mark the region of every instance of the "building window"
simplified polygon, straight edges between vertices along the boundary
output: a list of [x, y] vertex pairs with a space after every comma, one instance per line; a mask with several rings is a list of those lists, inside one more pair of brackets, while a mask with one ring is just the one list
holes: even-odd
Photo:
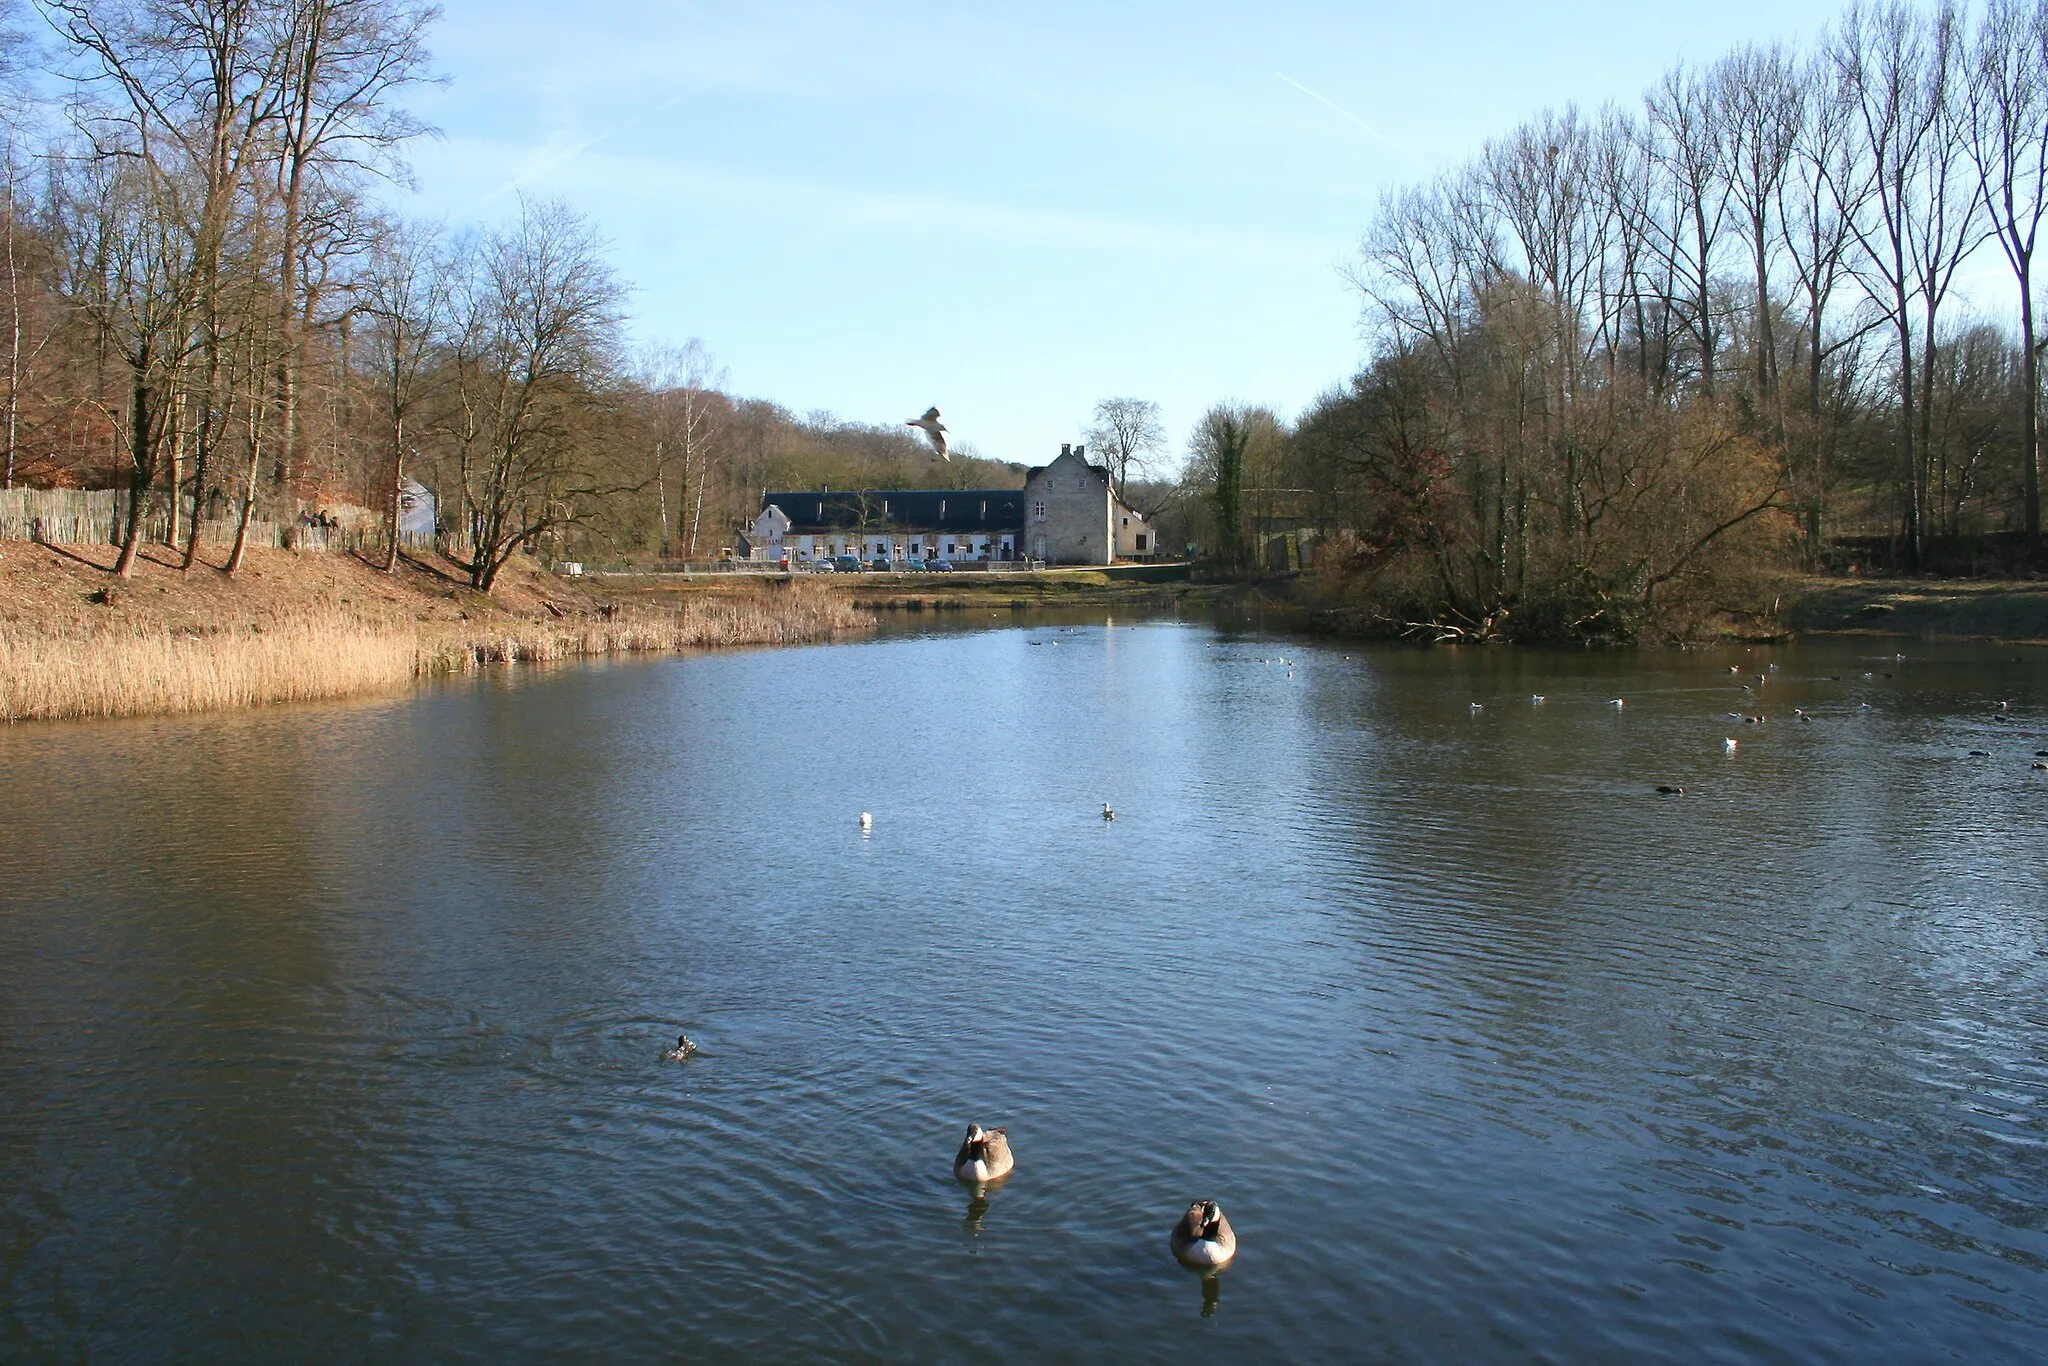
[[1135, 547], [1136, 551], [1142, 553], [1147, 550], [1147, 536], [1141, 532], [1135, 538]]
[[1127, 527], [1129, 524], [1129, 517], [1126, 516], [1121, 519], [1123, 525]]
[[1040, 501], [1035, 501], [1033, 505], [1033, 521], [1042, 521], [1046, 520], [1046, 506], [1042, 500]]

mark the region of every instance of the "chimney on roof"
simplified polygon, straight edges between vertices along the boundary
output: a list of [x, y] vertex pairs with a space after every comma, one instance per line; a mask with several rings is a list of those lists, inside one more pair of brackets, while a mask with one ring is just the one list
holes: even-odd
[[1071, 454], [1071, 443], [1063, 443], [1061, 453], [1063, 457]]
[[1085, 461], [1085, 445], [1076, 445], [1073, 452], [1076, 458]]

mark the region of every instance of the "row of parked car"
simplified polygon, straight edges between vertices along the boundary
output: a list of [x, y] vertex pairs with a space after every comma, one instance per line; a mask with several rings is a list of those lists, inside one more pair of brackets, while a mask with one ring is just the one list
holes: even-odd
[[[892, 561], [881, 556], [866, 562], [854, 555], [843, 555], [824, 559], [797, 562], [794, 567], [803, 571], [824, 573], [829, 572], [953, 572], [956, 566], [950, 561], [941, 559]], [[780, 561], [780, 566], [785, 569], [793, 567], [790, 560], [785, 554]]]

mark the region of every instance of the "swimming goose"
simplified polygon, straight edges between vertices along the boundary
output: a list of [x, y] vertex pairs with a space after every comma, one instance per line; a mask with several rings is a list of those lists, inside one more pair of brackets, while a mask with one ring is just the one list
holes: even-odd
[[2030, 763], [2030, 770], [2048, 770], [2048, 761], [2035, 760]]
[[1110, 803], [1104, 802], [1102, 810], [1102, 819], [1105, 821], [1114, 821], [1116, 817], [1114, 810]]
[[662, 1055], [664, 1060], [677, 1061], [686, 1061], [698, 1051], [697, 1045], [684, 1034], [679, 1034], [676, 1046]]
[[966, 1182], [983, 1183], [997, 1180], [1013, 1171], [1014, 1160], [1009, 1147], [1005, 1127], [985, 1130], [976, 1124], [970, 1124], [966, 1137], [956, 1156], [953, 1168], [956, 1178]]
[[1220, 1269], [1234, 1258], [1237, 1248], [1236, 1236], [1216, 1201], [1195, 1201], [1171, 1233], [1170, 1243], [1174, 1254], [1185, 1266], [1207, 1269]]
[[1685, 795], [1686, 789], [1681, 785], [1658, 785], [1655, 790], [1659, 795]]

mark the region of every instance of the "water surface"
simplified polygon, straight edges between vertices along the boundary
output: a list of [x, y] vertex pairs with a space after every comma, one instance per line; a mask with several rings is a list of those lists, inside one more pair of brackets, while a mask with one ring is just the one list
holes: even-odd
[[[2048, 780], [2047, 663], [2000, 647], [1872, 645], [1601, 654], [1334, 647], [1173, 620], [1011, 624], [837, 646], [497, 674], [377, 703], [0, 731], [0, 1356], [128, 1360], [957, 1359], [971, 1352], [1100, 1360], [1244, 1357], [1410, 1361], [2040, 1361], [2048, 1345]], [[1219, 1198], [1244, 1240], [1239, 1263], [1211, 1285], [1170, 1262], [1165, 1235], [1190, 1198]], [[968, 1120], [1010, 1127], [1019, 1170], [979, 1200], [945, 1170]], [[703, 1048], [683, 1066], [658, 1057], [681, 1029]]]

